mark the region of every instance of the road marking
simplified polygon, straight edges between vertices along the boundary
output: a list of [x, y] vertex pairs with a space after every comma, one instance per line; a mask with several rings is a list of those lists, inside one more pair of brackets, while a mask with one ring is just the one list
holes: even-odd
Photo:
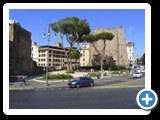
[[47, 90], [45, 87], [43, 90]]
[[130, 88], [141, 87], [145, 87], [145, 85], [132, 85], [128, 86], [100, 86], [90, 88], [92, 89], [98, 89], [111, 88]]
[[52, 90], [54, 90], [54, 88], [49, 89]]
[[67, 90], [69, 90], [69, 88], [64, 88]]
[[58, 88], [58, 90], [62, 90], [62, 88]]

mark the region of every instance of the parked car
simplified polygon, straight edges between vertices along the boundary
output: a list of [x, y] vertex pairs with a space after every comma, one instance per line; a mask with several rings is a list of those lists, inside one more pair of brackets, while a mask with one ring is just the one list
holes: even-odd
[[137, 78], [142, 77], [142, 73], [140, 72], [135, 72], [133, 75], [134, 78]]
[[71, 80], [70, 79], [68, 83], [68, 87], [72, 88], [70, 87], [75, 87], [79, 88], [85, 86], [94, 86], [94, 80], [90, 77], [86, 76], [88, 77], [81, 77]]

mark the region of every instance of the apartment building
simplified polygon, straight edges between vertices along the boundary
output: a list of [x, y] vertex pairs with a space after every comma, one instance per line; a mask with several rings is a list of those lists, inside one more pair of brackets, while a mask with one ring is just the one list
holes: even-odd
[[81, 47], [80, 53], [83, 55], [80, 57], [80, 66], [88, 66], [89, 65], [89, 61], [90, 55], [89, 57], [90, 52], [89, 49], [90, 45], [88, 44], [83, 44]]
[[[38, 66], [46, 67], [48, 63], [49, 68], [56, 69], [56, 70], [60, 69], [65, 66], [67, 66], [67, 57], [66, 57], [64, 49], [62, 48], [62, 44], [59, 42], [55, 43], [55, 46], [39, 46], [38, 53]], [[72, 66], [75, 66], [75, 60], [73, 59], [71, 60]], [[79, 65], [79, 61], [77, 61], [78, 66]], [[67, 50], [68, 50], [68, 48], [64, 48]], [[48, 58], [47, 56], [48, 54]]]
[[134, 43], [129, 41], [128, 42], [127, 40], [126, 45], [128, 56], [128, 58], [130, 66], [132, 66], [133, 65], [135, 60], [134, 59]]

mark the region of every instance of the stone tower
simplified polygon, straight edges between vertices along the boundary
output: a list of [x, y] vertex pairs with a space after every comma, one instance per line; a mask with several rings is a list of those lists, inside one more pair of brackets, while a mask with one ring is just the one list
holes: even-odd
[[[111, 41], [107, 41], [106, 44], [105, 55], [110, 56], [112, 56], [115, 61], [116, 66], [117, 65], [120, 65], [127, 66], [129, 61], [128, 60], [128, 56], [126, 46], [126, 41], [124, 37], [124, 28], [121, 26], [117, 28], [99, 28], [95, 29], [93, 33], [94, 35], [97, 34], [104, 32], [109, 32], [113, 34], [114, 36], [114, 37]], [[94, 47], [91, 44], [90, 47], [90, 65], [94, 65], [93, 64], [94, 59], [93, 56], [98, 53], [96, 52]], [[99, 51], [100, 50], [103, 48], [104, 44], [101, 40], [100, 40], [96, 42], [95, 45]]]

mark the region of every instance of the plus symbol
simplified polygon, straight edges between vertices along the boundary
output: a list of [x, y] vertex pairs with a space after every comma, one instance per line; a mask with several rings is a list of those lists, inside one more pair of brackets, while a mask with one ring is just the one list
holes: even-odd
[[147, 93], [145, 98], [141, 98], [143, 99], [141, 100], [146, 102], [146, 105], [148, 105], [150, 100], [151, 102], [153, 99], [154, 98], [149, 98], [149, 93], [148, 95]]

